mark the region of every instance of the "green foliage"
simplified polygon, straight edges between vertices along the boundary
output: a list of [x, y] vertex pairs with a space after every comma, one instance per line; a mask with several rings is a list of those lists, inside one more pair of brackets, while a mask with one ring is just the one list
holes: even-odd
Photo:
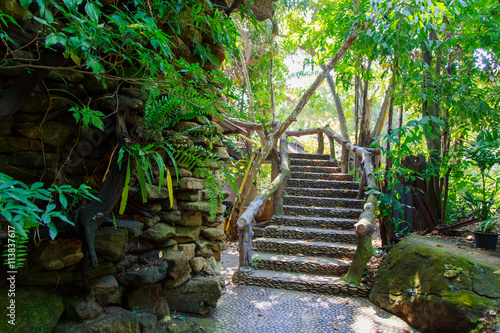
[[[431, 163], [427, 163], [425, 173], [419, 173], [407, 168], [403, 163], [404, 158], [408, 156], [415, 156], [422, 152], [421, 144], [425, 135], [432, 135], [433, 122], [435, 125], [442, 126], [442, 122], [438, 119], [434, 117], [425, 117], [418, 121], [411, 121], [405, 126], [394, 130], [389, 134], [378, 137], [373, 140], [377, 143], [382, 137], [383, 141], [391, 143], [391, 149], [388, 150], [384, 145], [378, 147], [392, 163], [388, 169], [383, 165], [375, 171], [376, 179], [384, 185], [385, 191], [370, 188], [369, 191], [378, 195], [379, 199], [378, 209], [380, 213], [380, 218], [387, 218], [391, 219], [392, 213], [397, 210], [402, 217], [404, 205], [400, 203], [401, 194], [396, 191], [398, 187], [406, 182], [418, 179], [424, 180], [428, 180], [431, 176], [436, 174], [436, 169], [431, 167]], [[401, 235], [405, 231], [400, 228], [405, 221], [399, 220], [392, 220], [395, 227], [395, 232]]]
[[120, 214], [124, 213], [128, 197], [129, 183], [132, 172], [131, 160], [135, 162], [135, 172], [139, 181], [141, 191], [141, 195], [143, 203], [147, 202], [147, 186], [152, 187], [155, 182], [155, 177], [154, 172], [156, 167], [159, 172], [158, 187], [160, 193], [162, 187], [167, 186], [169, 193], [170, 205], [173, 206], [173, 186], [170, 172], [160, 152], [165, 153], [173, 163], [177, 177], [177, 164], [172, 154], [173, 148], [168, 142], [164, 141], [156, 142], [149, 144], [144, 147], [137, 143], [133, 143], [129, 141], [125, 141], [119, 151], [117, 161], [121, 168], [124, 157], [128, 155], [125, 185], [122, 194], [122, 199], [119, 212]]
[[81, 119], [83, 129], [84, 128], [89, 128], [90, 126], [94, 126], [100, 130], [104, 130], [104, 124], [101, 118], [105, 115], [102, 112], [90, 109], [88, 106], [82, 107], [74, 106], [68, 110], [73, 113], [73, 115], [78, 123]]
[[190, 87], [176, 86], [163, 95], [158, 88], [149, 88], [149, 96], [145, 108], [145, 119], [147, 127], [152, 130], [159, 131], [176, 125], [179, 121], [192, 119], [199, 116], [221, 116], [221, 112], [217, 109], [218, 103], [214, 103], [215, 95], [210, 97], [203, 94]]
[[[25, 246], [31, 229], [42, 225], [48, 227], [50, 236], [53, 240], [57, 235], [57, 228], [53, 219], [57, 219], [73, 225], [68, 217], [72, 213], [73, 203], [82, 199], [100, 200], [90, 192], [90, 187], [82, 183], [78, 189], [73, 188], [69, 185], [53, 185], [47, 189], [43, 188], [44, 184], [39, 181], [29, 186], [24, 183], [2, 173], [0, 173], [0, 213], [5, 220], [15, 229], [16, 245], [16, 261], [18, 265], [23, 265], [25, 253]], [[59, 204], [62, 210], [56, 208]]]
[[[500, 209], [497, 196], [498, 190], [500, 183], [500, 177], [495, 178], [491, 176], [490, 171], [495, 165], [500, 164], [500, 130], [490, 131], [484, 129], [477, 135], [476, 139], [460, 147], [457, 155], [462, 158], [464, 162], [472, 163], [479, 170], [480, 176], [480, 188], [475, 187], [473, 192], [466, 190], [462, 198], [465, 204], [469, 209], [469, 213], [473, 216], [477, 217], [479, 221], [489, 221]], [[494, 223], [487, 223], [481, 228], [486, 229]]]

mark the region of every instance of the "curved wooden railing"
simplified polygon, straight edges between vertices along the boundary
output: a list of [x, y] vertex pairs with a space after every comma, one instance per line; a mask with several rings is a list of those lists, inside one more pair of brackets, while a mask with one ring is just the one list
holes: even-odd
[[280, 150], [281, 160], [280, 173], [266, 189], [257, 195], [257, 196], [250, 204], [243, 214], [242, 213], [237, 222], [239, 237], [239, 267], [247, 266], [251, 266], [252, 262], [252, 241], [253, 233], [251, 223], [256, 215], [269, 198], [273, 194], [284, 185], [289, 173], [288, 144], [287, 145], [286, 134], [280, 137]]
[[[335, 132], [327, 125], [323, 128], [318, 128], [303, 130], [285, 132], [289, 136], [297, 136], [317, 134], [318, 142], [318, 149], [317, 153], [323, 153], [323, 134], [328, 137], [330, 144], [330, 161], [335, 159], [333, 142], [335, 141], [342, 146], [341, 161], [341, 173], [349, 173], [349, 151], [358, 155], [361, 159], [361, 164], [368, 187], [373, 188], [377, 186], [372, 159], [374, 155], [380, 155], [379, 150], [360, 147], [350, 143], [341, 136]], [[378, 198], [374, 193], [369, 193], [359, 220], [354, 226], [357, 237], [357, 248], [348, 273], [342, 278], [349, 283], [358, 284], [361, 280], [362, 275], [367, 264], [374, 252], [372, 244], [372, 235], [374, 231], [374, 223], [375, 214]]]

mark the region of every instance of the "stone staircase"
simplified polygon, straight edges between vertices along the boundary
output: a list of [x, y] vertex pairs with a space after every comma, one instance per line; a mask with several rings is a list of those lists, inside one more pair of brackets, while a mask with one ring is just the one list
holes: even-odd
[[359, 187], [359, 183], [352, 180], [352, 175], [340, 173], [339, 163], [329, 161], [329, 155], [289, 153], [291, 173], [286, 185], [284, 197], [284, 216], [274, 216], [264, 231], [264, 237], [253, 240], [253, 264], [255, 269], [242, 268], [234, 275], [233, 280], [242, 284], [332, 294], [345, 294], [366, 297], [370, 289], [368, 285], [350, 285], [340, 280], [341, 276], [347, 273], [352, 258], [355, 252], [357, 239], [354, 228], [365, 201], [356, 199]]

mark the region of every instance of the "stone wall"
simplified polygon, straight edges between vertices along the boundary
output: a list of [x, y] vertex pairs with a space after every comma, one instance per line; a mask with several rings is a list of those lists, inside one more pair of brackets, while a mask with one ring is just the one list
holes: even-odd
[[[16, 273], [16, 332], [92, 332], [104, 329], [119, 332], [150, 332], [158, 321], [169, 317], [170, 310], [207, 315], [224, 291], [224, 281], [220, 274], [219, 263], [222, 251], [226, 250], [223, 213], [225, 208], [220, 202], [214, 220], [209, 217], [209, 202], [201, 179], [194, 176], [192, 170], [178, 168], [179, 179], [173, 181], [174, 191], [172, 207], [167, 188], [158, 189], [158, 179], [147, 194], [147, 203], [142, 204], [137, 176], [131, 177], [127, 209], [123, 215], [114, 212], [96, 232], [95, 247], [99, 263], [94, 269], [86, 263], [85, 248], [76, 229], [62, 223], [57, 239], [51, 240], [44, 229], [30, 235], [28, 262]], [[147, 94], [139, 88], [125, 83], [119, 84], [115, 81], [100, 82], [91, 75], [53, 70], [34, 90], [19, 97], [22, 105], [17, 113], [0, 123], [0, 172], [29, 184], [40, 181], [46, 184], [70, 184], [76, 188], [84, 182], [99, 191], [109, 163], [119, 142], [116, 133], [116, 112], [125, 116], [127, 131], [143, 143], [152, 138], [144, 128], [143, 113]], [[80, 106], [90, 103], [93, 109], [104, 112], [104, 131], [95, 128], [85, 129], [77, 125], [69, 109], [76, 104]], [[182, 140], [189, 145], [199, 144], [212, 151], [223, 161], [230, 158], [220, 139], [216, 140], [209, 146], [206, 137], [184, 136]], [[0, 93], [9, 90], [24, 72], [20, 70], [0, 69]], [[154, 137], [156, 141], [165, 140], [175, 132], [205, 123], [201, 118], [182, 122]], [[193, 57], [189, 42], [192, 36], [186, 35], [184, 41], [179, 38], [176, 51], [180, 56]], [[11, 285], [6, 278], [1, 278], [0, 306], [3, 310], [10, 304], [6, 294]], [[3, 221], [0, 237], [3, 252], [7, 239], [6, 234], [7, 222]], [[222, 62], [224, 56], [220, 43], [212, 46]], [[11, 329], [3, 317], [0, 321], [0, 331], [5, 332]], [[8, 277], [7, 268], [2, 264], [2, 277]], [[222, 131], [215, 119], [211, 119], [210, 123]], [[175, 171], [170, 163], [170, 172], [175, 176]], [[86, 279], [90, 292], [85, 286]]]

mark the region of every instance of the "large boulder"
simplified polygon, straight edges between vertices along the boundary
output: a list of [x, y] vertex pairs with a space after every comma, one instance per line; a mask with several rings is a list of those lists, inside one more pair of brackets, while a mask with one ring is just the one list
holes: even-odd
[[[34, 288], [30, 289], [22, 288], [13, 284], [13, 291], [9, 291], [9, 288], [0, 290], [0, 307], [2, 310], [2, 318], [0, 321], [0, 332], [10, 332], [31, 333], [38, 332], [43, 333], [52, 331], [56, 325], [65, 308], [62, 296], [50, 289], [42, 289]], [[8, 322], [14, 318], [15, 326]], [[8, 317], [12, 313], [16, 317]], [[15, 303], [11, 303], [14, 299]]]
[[412, 326], [423, 332], [465, 332], [475, 327], [474, 320], [483, 317], [487, 311], [500, 309], [500, 275], [493, 273], [500, 269], [500, 260], [498, 254], [480, 250], [463, 249], [448, 241], [440, 239], [421, 236], [409, 236], [393, 248], [382, 264], [379, 270], [370, 293], [370, 300], [382, 308], [404, 319]]
[[206, 316], [210, 311], [210, 307], [216, 307], [218, 299], [225, 293], [224, 277], [220, 276], [214, 276], [212, 277], [198, 277], [192, 278], [185, 284], [176, 288], [165, 291], [165, 297], [170, 309], [172, 310]]

